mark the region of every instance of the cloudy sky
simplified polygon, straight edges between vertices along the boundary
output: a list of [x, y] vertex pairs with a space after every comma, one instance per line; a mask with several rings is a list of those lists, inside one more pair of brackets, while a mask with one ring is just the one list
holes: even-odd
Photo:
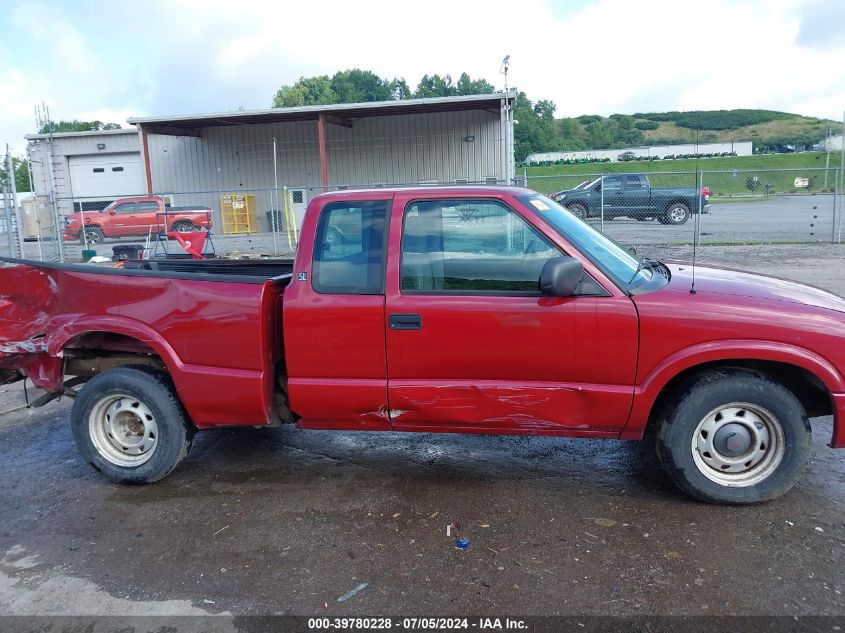
[[34, 131], [33, 106], [47, 102], [54, 119], [96, 119], [124, 124], [127, 116], [209, 112], [268, 107], [277, 88], [300, 77], [355, 67], [372, 70], [383, 77], [405, 77], [412, 87], [423, 73], [469, 73], [502, 87], [499, 65], [505, 53], [511, 56], [510, 81], [534, 99], [552, 99], [557, 105], [557, 116], [693, 109], [768, 108], [841, 120], [845, 102], [845, 2], [841, 0], [567, 0], [379, 2], [171, 0], [95, 0], [37, 1], [0, 0], [0, 141], [22, 150], [24, 134]]

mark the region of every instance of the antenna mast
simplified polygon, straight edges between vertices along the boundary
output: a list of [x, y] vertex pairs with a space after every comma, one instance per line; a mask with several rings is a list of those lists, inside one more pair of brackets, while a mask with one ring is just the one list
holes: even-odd
[[[696, 267], [697, 247], [700, 240], [701, 202], [701, 191], [699, 165], [699, 159], [696, 155], [695, 170], [695, 188], [698, 207], [694, 224], [695, 230], [693, 248], [692, 273], [691, 285], [689, 293], [693, 295], [697, 293], [695, 286], [695, 275]], [[698, 154], [700, 128], [700, 111], [698, 117], [698, 121], [696, 131], [696, 154]]]
[[500, 69], [500, 74], [504, 75], [504, 90], [506, 94], [509, 92], [508, 81], [509, 59], [510, 55], [507, 55], [503, 58]]

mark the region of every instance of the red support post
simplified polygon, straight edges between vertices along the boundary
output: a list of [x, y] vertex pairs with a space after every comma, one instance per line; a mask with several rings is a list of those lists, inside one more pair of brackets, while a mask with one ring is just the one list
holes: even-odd
[[325, 192], [328, 190], [328, 179], [327, 156], [325, 130], [325, 113], [319, 113], [317, 122], [318, 132], [318, 138], [320, 162], [320, 174], [321, 184]]
[[144, 158], [144, 164], [146, 180], [147, 192], [148, 196], [153, 194], [153, 187], [151, 171], [151, 166], [149, 152], [148, 136], [146, 131], [142, 128], [141, 132]]

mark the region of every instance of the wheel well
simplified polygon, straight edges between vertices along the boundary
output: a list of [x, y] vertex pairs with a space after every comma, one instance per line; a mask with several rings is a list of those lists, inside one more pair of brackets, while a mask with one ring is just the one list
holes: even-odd
[[146, 343], [131, 336], [105, 331], [93, 331], [78, 335], [67, 342], [62, 350], [65, 360], [64, 375], [90, 378], [99, 373], [123, 365], [145, 365], [167, 372], [167, 368], [162, 358]]
[[663, 388], [653, 404], [646, 427], [646, 432], [653, 431], [662, 417], [666, 408], [677, 396], [680, 392], [688, 387], [704, 374], [715, 371], [744, 370], [764, 376], [782, 385], [791, 391], [803, 406], [809, 417], [833, 414], [833, 406], [831, 394], [822, 381], [811, 372], [803, 368], [786, 363], [747, 359], [749, 360], [715, 361], [694, 366], [683, 371], [671, 379]]
[[664, 210], [668, 212], [672, 205], [679, 203], [683, 204], [687, 209], [691, 211], [692, 209], [691, 205], [685, 199], [681, 198], [677, 198], [675, 199], [671, 199], [665, 206]]

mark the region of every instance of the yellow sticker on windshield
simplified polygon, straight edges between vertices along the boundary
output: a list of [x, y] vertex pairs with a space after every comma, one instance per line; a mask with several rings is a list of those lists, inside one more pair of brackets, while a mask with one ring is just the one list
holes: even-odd
[[537, 210], [542, 211], [546, 211], [550, 209], [548, 205], [540, 199], [531, 199], [530, 202]]

